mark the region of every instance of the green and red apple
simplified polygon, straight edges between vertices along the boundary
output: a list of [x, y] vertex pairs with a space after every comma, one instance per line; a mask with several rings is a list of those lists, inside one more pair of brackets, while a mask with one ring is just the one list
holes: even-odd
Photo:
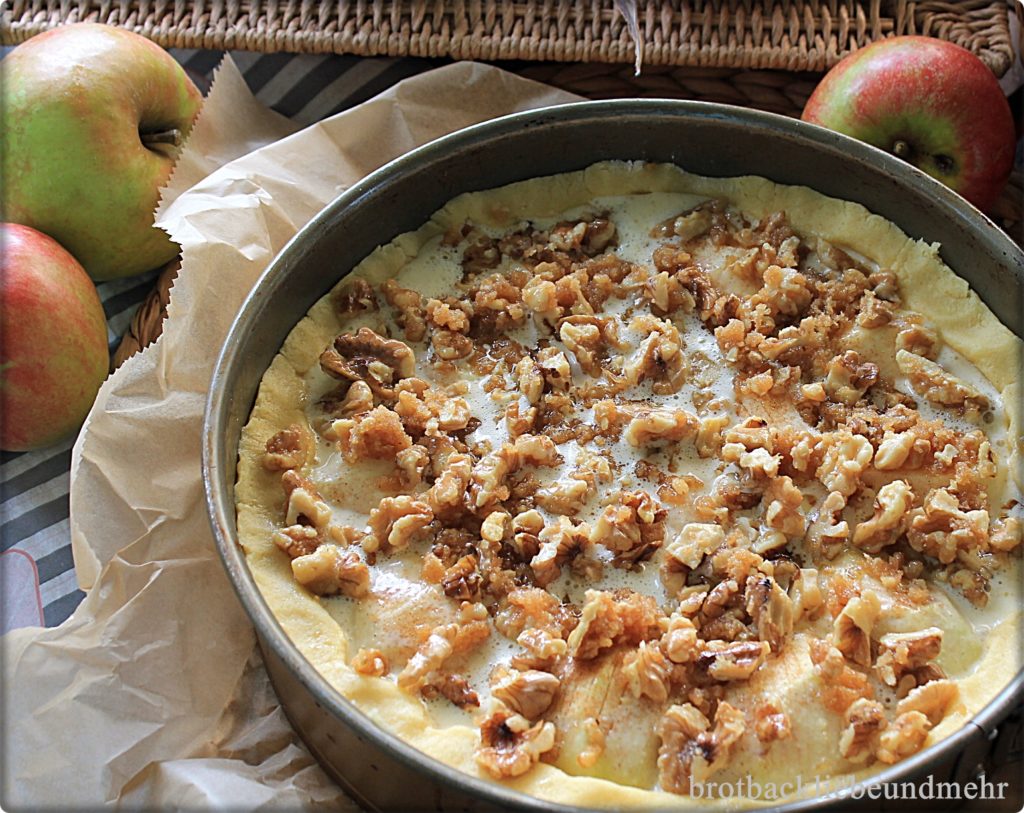
[[3, 157], [0, 165], [5, 219], [32, 227], [53, 237], [78, 259], [95, 281], [130, 276], [161, 266], [174, 258], [178, 249], [164, 232], [153, 226], [160, 189], [169, 179], [177, 146], [190, 129], [201, 105], [201, 95], [179, 64], [159, 46], [134, 33], [104, 24], [71, 24], [35, 36], [13, 50], [2, 62]]
[[106, 375], [109, 363], [105, 314], [93, 283], [80, 264], [53, 239], [24, 225], [0, 224], [0, 410], [0, 448], [15, 452], [47, 446], [72, 433], [82, 424]]
[[880, 40], [844, 58], [821, 81], [806, 104], [802, 119], [851, 136], [899, 156], [950, 187], [983, 211], [996, 202], [1012, 169], [1015, 147], [1014, 121], [1008, 103], [991, 71], [971, 52], [953, 43], [928, 37], [906, 36]]

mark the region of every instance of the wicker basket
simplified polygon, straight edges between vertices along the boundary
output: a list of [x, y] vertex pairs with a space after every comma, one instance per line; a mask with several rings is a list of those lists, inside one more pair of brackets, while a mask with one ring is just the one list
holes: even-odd
[[[129, 28], [167, 47], [232, 49], [493, 60], [519, 59], [570, 62], [633, 63], [634, 44], [614, 0], [405, 0], [341, 0], [331, 3], [294, 0], [15, 0], [0, 21], [0, 36], [5, 44], [18, 43], [45, 29], [70, 21], [100, 21]], [[845, 54], [879, 38], [905, 34], [924, 34], [952, 40], [975, 52], [999, 76], [1011, 66], [1013, 55], [1005, 0], [645, 0], [637, 0], [637, 19], [644, 64], [823, 72]]]

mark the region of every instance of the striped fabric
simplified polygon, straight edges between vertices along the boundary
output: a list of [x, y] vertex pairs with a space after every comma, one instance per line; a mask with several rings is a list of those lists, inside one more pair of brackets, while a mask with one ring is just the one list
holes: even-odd
[[[23, 454], [0, 452], [0, 634], [14, 627], [33, 625], [57, 626], [71, 614], [83, 597], [75, 579], [69, 532], [69, 469], [73, 439], [47, 449]], [[346, 56], [231, 53], [257, 99], [304, 126], [369, 99], [404, 78], [440, 64], [432, 60], [368, 58]], [[98, 288], [108, 320], [111, 352], [115, 349], [136, 308], [151, 288], [156, 274], [100, 284]], [[208, 88], [212, 73], [221, 60], [223, 51], [175, 50], [173, 54], [205, 92]]]

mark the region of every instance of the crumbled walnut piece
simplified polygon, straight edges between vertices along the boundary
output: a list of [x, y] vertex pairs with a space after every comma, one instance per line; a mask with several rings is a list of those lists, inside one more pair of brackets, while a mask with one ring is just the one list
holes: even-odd
[[901, 715], [911, 712], [920, 712], [926, 716], [931, 726], [938, 725], [950, 711], [959, 698], [959, 688], [955, 682], [943, 679], [928, 682], [911, 690], [906, 697], [901, 700], [897, 706], [897, 714]]
[[399, 312], [396, 321], [403, 328], [406, 340], [415, 342], [423, 340], [426, 334], [426, 323], [423, 310], [422, 298], [416, 291], [404, 288], [393, 279], [388, 279], [380, 286], [380, 290], [388, 303]]
[[866, 698], [860, 698], [852, 703], [846, 711], [845, 716], [846, 727], [841, 735], [839, 743], [840, 754], [846, 759], [855, 763], [863, 763], [872, 757], [876, 748], [879, 733], [885, 729], [888, 723], [884, 710], [880, 703]]
[[[397, 678], [398, 687], [410, 693], [437, 680], [445, 661], [454, 656], [473, 649], [485, 640], [490, 635], [490, 626], [488, 621], [462, 618], [459, 623], [446, 624], [436, 627], [429, 636], [417, 649]], [[479, 606], [465, 604], [462, 606]]]
[[605, 508], [597, 519], [589, 536], [589, 542], [598, 544], [613, 552], [616, 564], [637, 562], [651, 555], [663, 542], [663, 524], [666, 513], [650, 495], [643, 491], [621, 493], [620, 501]]
[[542, 435], [521, 435], [512, 443], [506, 443], [499, 449], [484, 456], [472, 469], [471, 505], [478, 509], [497, 501], [508, 499], [510, 491], [504, 480], [508, 475], [517, 471], [526, 464], [540, 467], [556, 465], [560, 459], [554, 443], [550, 438]]
[[997, 521], [992, 524], [992, 531], [988, 541], [991, 549], [1002, 552], [1010, 552], [1017, 548], [1022, 542], [1022, 530], [1024, 530], [1024, 524], [1018, 517], [1006, 517], [1005, 519]]
[[563, 319], [559, 329], [559, 338], [573, 354], [582, 369], [589, 375], [596, 377], [601, 376], [601, 355], [606, 345], [605, 331], [614, 329], [615, 322], [608, 320], [602, 320], [592, 316], [574, 316]]
[[541, 756], [555, 747], [556, 729], [552, 722], [540, 721], [531, 726], [525, 717], [515, 713], [496, 700], [490, 708], [489, 713], [480, 726], [480, 743], [475, 756], [477, 764], [492, 776], [499, 779], [515, 777], [526, 773], [538, 762]]
[[885, 484], [878, 492], [874, 504], [874, 513], [872, 517], [856, 526], [852, 540], [854, 545], [875, 555], [888, 545], [893, 544], [901, 533], [905, 518], [913, 504], [913, 493], [909, 484], [901, 479]]
[[810, 384], [801, 385], [800, 390], [803, 397], [807, 400], [816, 403], [821, 403], [827, 400], [827, 394], [822, 384], [818, 382], [814, 382]]
[[851, 496], [858, 488], [861, 475], [871, 462], [874, 455], [874, 450], [869, 440], [865, 437], [844, 432], [838, 432], [823, 436], [824, 454], [821, 464], [815, 473], [816, 478], [831, 491], [837, 491], [845, 497]]
[[403, 483], [411, 488], [417, 486], [422, 482], [424, 473], [430, 464], [430, 457], [426, 447], [415, 443], [411, 447], [398, 451], [395, 456], [395, 462], [402, 475]]
[[312, 446], [312, 439], [308, 430], [298, 424], [292, 424], [287, 428], [278, 432], [267, 441], [262, 461], [263, 467], [269, 471], [280, 471], [299, 468], [308, 462]]
[[522, 289], [523, 301], [541, 322], [553, 325], [560, 319], [564, 311], [558, 304], [557, 290], [554, 282], [537, 275], [532, 278]]
[[695, 416], [682, 410], [672, 410], [656, 409], [644, 413], [632, 419], [625, 430], [625, 438], [630, 445], [640, 448], [660, 442], [674, 442], [695, 437], [699, 424]]
[[560, 686], [559, 678], [547, 672], [535, 670], [518, 671], [510, 669], [499, 681], [492, 686], [491, 694], [506, 704], [511, 710], [530, 720], [536, 720], [549, 708]]
[[655, 394], [664, 395], [678, 392], [686, 380], [689, 368], [682, 347], [683, 343], [677, 328], [671, 323], [649, 315], [640, 315], [631, 320], [629, 329], [649, 334], [631, 356], [623, 371], [625, 379], [632, 386], [648, 380], [652, 381], [652, 390]]
[[460, 600], [476, 600], [479, 596], [482, 580], [480, 575], [477, 571], [477, 557], [472, 554], [467, 554], [459, 559], [450, 567], [446, 571], [441, 582], [443, 591], [448, 597]]
[[465, 678], [456, 674], [446, 674], [436, 678], [431, 682], [421, 687], [420, 692], [422, 696], [428, 699], [432, 699], [440, 695], [459, 708], [474, 708], [480, 705], [478, 695], [473, 691]]
[[470, 318], [472, 314], [472, 308], [468, 304], [453, 298], [449, 298], [444, 301], [432, 298], [427, 300], [425, 307], [425, 314], [428, 321], [434, 326], [445, 330], [463, 334], [468, 333], [470, 326]]
[[331, 431], [338, 441], [345, 458], [353, 462], [366, 459], [393, 459], [403, 450], [410, 448], [413, 444], [412, 438], [406, 432], [401, 419], [395, 412], [382, 406], [354, 418], [344, 418], [334, 421], [331, 426]]
[[907, 539], [912, 548], [936, 559], [945, 564], [952, 563], [960, 551], [984, 550], [988, 542], [989, 514], [983, 510], [962, 511], [956, 498], [946, 489], [932, 489], [925, 497], [922, 507], [911, 512]]
[[801, 510], [803, 495], [789, 476], [781, 476], [769, 480], [763, 499], [765, 507], [764, 519], [768, 526], [790, 538], [803, 537], [806, 527], [806, 519]]
[[292, 571], [296, 581], [316, 595], [327, 596], [342, 594], [354, 598], [365, 596], [369, 591], [370, 576], [368, 568], [355, 551], [344, 549], [332, 544], [325, 544], [308, 554], [294, 558], [291, 563]]
[[713, 731], [707, 718], [691, 703], [670, 706], [659, 724], [658, 733], [661, 743], [658, 759], [660, 785], [667, 791], [688, 796], [694, 783], [702, 783], [729, 764], [733, 750], [745, 732], [746, 727], [742, 713], [723, 700], [718, 704]]
[[665, 550], [668, 557], [691, 569], [697, 568], [705, 556], [713, 552], [723, 544], [725, 539], [725, 532], [720, 526], [702, 523], [689, 523], [682, 528], [678, 536], [668, 543]]
[[336, 313], [342, 317], [369, 310], [375, 310], [379, 307], [372, 287], [367, 280], [353, 276], [333, 297]]
[[498, 510], [488, 514], [481, 526], [481, 538], [489, 542], [500, 543], [505, 537], [506, 531], [510, 528], [512, 516], [507, 512]]
[[710, 677], [720, 681], [746, 680], [760, 667], [770, 650], [769, 644], [764, 641], [739, 641], [735, 642], [717, 641], [707, 641], [696, 662], [699, 667], [705, 670]]
[[272, 536], [272, 541], [292, 559], [310, 554], [324, 542], [321, 532], [316, 527], [298, 524], [289, 526], [275, 532]]
[[585, 737], [586, 745], [577, 755], [577, 763], [584, 768], [593, 767], [604, 752], [606, 744], [604, 734], [597, 719], [593, 717], [586, 717], [583, 722], [583, 729]]
[[901, 372], [908, 378], [913, 389], [928, 401], [944, 406], [960, 407], [969, 412], [982, 412], [988, 409], [990, 405], [987, 398], [972, 387], [960, 381], [935, 362], [920, 355], [903, 350], [896, 350], [896, 361]]
[[538, 364], [529, 356], [525, 356], [514, 366], [513, 373], [518, 389], [530, 404], [537, 404], [544, 390], [545, 382], [542, 372]]
[[875, 591], [867, 590], [858, 597], [850, 599], [835, 620], [833, 630], [833, 643], [843, 655], [859, 665], [871, 666], [871, 642], [870, 633], [881, 610], [881, 605]]
[[380, 650], [373, 648], [361, 648], [352, 659], [351, 665], [360, 675], [379, 677], [388, 674], [390, 670], [390, 664], [388, 659]]
[[578, 553], [589, 541], [586, 526], [578, 526], [566, 517], [560, 516], [556, 522], [546, 525], [537, 537], [540, 544], [539, 552], [529, 561], [537, 584], [543, 587], [558, 578], [562, 566]]
[[778, 475], [781, 459], [781, 455], [773, 455], [763, 448], [756, 448], [747, 452], [740, 443], [726, 443], [722, 449], [722, 459], [726, 462], [735, 462], [744, 470], [747, 475], [756, 479], [766, 479], [773, 478]]
[[569, 655], [582, 660], [594, 658], [604, 649], [620, 643], [635, 644], [656, 637], [660, 632], [658, 621], [660, 614], [653, 598], [627, 590], [607, 591], [587, 590], [579, 623], [568, 637]]
[[847, 521], [841, 519], [841, 513], [846, 506], [847, 500], [842, 494], [836, 491], [831, 491], [819, 507], [816, 515], [808, 528], [806, 537], [811, 546], [816, 549], [827, 558], [834, 558], [845, 546], [846, 541], [850, 535], [850, 530]]
[[622, 662], [622, 669], [629, 691], [636, 698], [648, 697], [656, 702], [663, 702], [667, 700], [672, 665], [656, 643], [641, 642], [638, 649], [627, 653]]
[[790, 316], [797, 316], [803, 313], [813, 298], [807, 277], [792, 268], [783, 268], [777, 265], [770, 265], [765, 270], [763, 276], [764, 288], [751, 299], [754, 304], [764, 302], [771, 306], [775, 313]]
[[664, 649], [668, 659], [674, 663], [679, 664], [695, 661], [699, 654], [701, 642], [698, 637], [698, 632], [692, 620], [681, 614], [675, 613], [667, 619], [665, 631], [662, 640]]
[[939, 346], [939, 340], [937, 334], [932, 330], [919, 324], [912, 324], [897, 332], [895, 348], [933, 360], [937, 357]]
[[879, 470], [896, 470], [905, 464], [914, 447], [917, 437], [911, 432], [895, 433], [891, 431], [886, 431], [874, 457], [874, 467]]
[[702, 458], [709, 458], [717, 455], [723, 444], [722, 432], [729, 422], [729, 416], [724, 414], [716, 416], [709, 416], [701, 419], [695, 440], [695, 444], [698, 454]]
[[784, 641], [792, 631], [794, 620], [794, 608], [792, 600], [774, 578], [752, 574], [748, 579], [746, 589], [746, 612], [753, 619], [760, 640], [769, 644], [773, 652], [781, 651]]
[[371, 533], [362, 540], [363, 548], [368, 552], [374, 552], [381, 549], [400, 549], [408, 546], [413, 539], [433, 521], [434, 515], [429, 505], [408, 495], [401, 495], [397, 497], [385, 497], [370, 513], [368, 524]]
[[878, 379], [878, 369], [876, 364], [863, 362], [857, 352], [851, 350], [834, 357], [827, 366], [827, 376], [824, 382], [825, 392], [831, 400], [849, 405], [855, 404]]
[[316, 528], [321, 529], [325, 528], [332, 516], [331, 508], [322, 500], [314, 487], [310, 484], [305, 483], [292, 489], [288, 495], [286, 510], [286, 525], [311, 525]]
[[892, 764], [919, 751], [927, 739], [930, 725], [926, 716], [919, 711], [910, 711], [897, 717], [879, 737], [876, 756], [879, 761], [888, 764]]
[[941, 650], [943, 631], [935, 626], [914, 632], [902, 633], [888, 633], [879, 639], [879, 655], [875, 663], [875, 670], [882, 682], [891, 687], [896, 687], [904, 675], [926, 665], [936, 657]]
[[549, 662], [556, 658], [566, 655], [568, 651], [568, 646], [565, 640], [554, 636], [550, 631], [534, 628], [523, 630], [515, 640], [535, 658], [542, 662]]
[[461, 507], [471, 481], [473, 461], [471, 456], [463, 454], [453, 454], [448, 457], [444, 470], [440, 472], [431, 488], [422, 496], [435, 515], [450, 515], [458, 511]]
[[415, 375], [415, 356], [411, 348], [401, 341], [386, 339], [367, 327], [361, 327], [355, 334], [347, 333], [337, 336], [332, 344], [320, 356], [321, 369], [333, 377], [354, 382], [364, 381], [374, 393], [380, 397], [390, 398], [394, 396], [393, 386], [400, 380]]
[[790, 737], [792, 733], [788, 715], [780, 707], [776, 702], [769, 700], [758, 705], [755, 711], [755, 724], [754, 729], [759, 741], [765, 744]]

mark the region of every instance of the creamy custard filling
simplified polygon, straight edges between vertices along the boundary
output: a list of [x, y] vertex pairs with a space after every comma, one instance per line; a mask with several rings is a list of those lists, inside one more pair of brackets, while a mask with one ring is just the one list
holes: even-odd
[[1021, 497], [1013, 472], [1019, 441], [1004, 393], [907, 303], [900, 265], [791, 223], [784, 209], [750, 212], [723, 188], [718, 194], [671, 191], [589, 196], [584, 204], [516, 213], [506, 197], [468, 207], [376, 265], [358, 269], [317, 306], [301, 364], [281, 356], [288, 384], [266, 383], [243, 442], [239, 489], [241, 535], [259, 579], [263, 566], [295, 578], [270, 590], [287, 617], [305, 600], [319, 607], [315, 627], [342, 631], [335, 650], [315, 653], [351, 679], [391, 686], [376, 705], [423, 709], [426, 727], [474, 732], [472, 753], [450, 760], [502, 780], [538, 774], [550, 763], [567, 774], [688, 796], [697, 782], [784, 778], [795, 770], [839, 775], [898, 762], [958, 725], [978, 702], [973, 676], [992, 656], [983, 638], [1017, 616]]

